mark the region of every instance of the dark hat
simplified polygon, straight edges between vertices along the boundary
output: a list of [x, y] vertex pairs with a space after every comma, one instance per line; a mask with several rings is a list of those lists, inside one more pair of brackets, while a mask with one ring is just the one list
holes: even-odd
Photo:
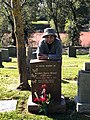
[[44, 31], [43, 38], [49, 35], [52, 35], [56, 37], [57, 36], [55, 30], [52, 28], [48, 28], [44, 29]]

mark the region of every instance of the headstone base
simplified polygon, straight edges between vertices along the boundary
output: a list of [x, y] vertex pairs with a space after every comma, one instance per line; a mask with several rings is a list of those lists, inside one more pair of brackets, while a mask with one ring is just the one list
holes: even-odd
[[82, 113], [90, 113], [90, 103], [77, 103], [77, 104], [76, 108], [77, 112]]
[[[51, 103], [48, 107], [48, 113], [52, 114], [55, 113], [65, 113], [66, 111], [66, 105], [64, 96], [61, 96], [61, 102], [55, 102]], [[28, 109], [29, 112], [38, 114], [40, 109], [39, 109], [38, 105], [33, 102], [32, 101], [32, 96], [30, 96], [28, 100], [28, 101], [27, 105]]]

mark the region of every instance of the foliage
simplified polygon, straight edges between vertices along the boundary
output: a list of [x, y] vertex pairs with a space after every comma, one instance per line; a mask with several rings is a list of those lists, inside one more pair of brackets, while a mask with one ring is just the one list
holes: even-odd
[[71, 1], [68, 0], [66, 3], [67, 8], [68, 12], [66, 19], [65, 29], [68, 34], [68, 36], [70, 40], [72, 46], [76, 46], [80, 45], [80, 39], [79, 41], [80, 35], [80, 33], [83, 23], [84, 25], [87, 20], [88, 22], [87, 17], [89, 10], [90, 2], [86, 0], [86, 1], [73, 0]]
[[1, 44], [2, 42], [2, 47], [6, 47], [13, 44], [12, 37], [11, 38], [11, 33], [7, 33], [3, 34], [1, 41], [2, 41]]
[[68, 39], [70, 42], [72, 46], [80, 45], [80, 38], [79, 40], [80, 34], [81, 29], [82, 31], [82, 26], [87, 23], [88, 23], [88, 15], [90, 8], [89, 10], [90, 2], [87, 0], [82, 1], [78, 0], [61, 0], [63, 1], [57, 0], [42, 0], [40, 8], [41, 10], [42, 15], [46, 16], [48, 20], [48, 21], [53, 20], [54, 26], [57, 32], [58, 37], [60, 38], [59, 33], [59, 32], [63, 32], [64, 31], [64, 27], [65, 27], [65, 31], [69, 34], [68, 37], [69, 37]]
[[22, 13], [24, 24], [24, 31], [26, 32], [26, 37], [26, 38], [30, 37], [27, 35], [29, 33], [31, 33], [35, 31], [35, 27], [32, 25], [32, 21], [37, 21], [37, 15], [39, 3], [39, 0], [28, 0], [24, 2], [22, 6]]
[[43, 4], [44, 5], [40, 6], [44, 8], [44, 12], [46, 12], [46, 15], [49, 21], [52, 20], [53, 20], [54, 24], [54, 26], [57, 32], [58, 38], [60, 38], [59, 33], [61, 31], [62, 31], [64, 25], [65, 19], [65, 15], [64, 17], [65, 13], [63, 16], [63, 9], [64, 11], [63, 6], [63, 1], [55, 0], [56, 1], [51, 0], [53, 1], [49, 0], [45, 0], [44, 2], [43, 0]]
[[[26, 44], [27, 42], [27, 38], [32, 34], [31, 33], [35, 31], [35, 27], [32, 25], [32, 21], [35, 21], [40, 20], [41, 17], [43, 20], [48, 20], [48, 22], [49, 24], [51, 20], [53, 20], [55, 29], [56, 29], [58, 35], [59, 37], [59, 32], [63, 32], [64, 31], [64, 27], [68, 25], [69, 28], [67, 29], [71, 29], [69, 31], [72, 31], [72, 33], [67, 31], [70, 35], [69, 36], [70, 41], [72, 41], [72, 46], [73, 45], [78, 45], [78, 44], [79, 38], [79, 34], [82, 28], [82, 24], [83, 25], [87, 23], [88, 23], [88, 15], [90, 8], [90, 2], [87, 0], [81, 0], [83, 1], [77, 0], [71, 0], [73, 1], [67, 0], [61, 0], [63, 1], [57, 0], [25, 0], [21, 0], [22, 12], [24, 27], [25, 39], [24, 37]], [[13, 34], [14, 28], [13, 21], [11, 12], [11, 8], [10, 1], [8, 0], [0, 0], [0, 15], [1, 15], [0, 19], [6, 20], [8, 22], [3, 22], [1, 30], [2, 28], [3, 30], [3, 25], [6, 26], [11, 26], [10, 29], [12, 32], [13, 39], [15, 39], [14, 32]], [[71, 26], [69, 26], [69, 21], [72, 21]], [[73, 22], [74, 22], [75, 26], [71, 27]], [[75, 30], [75, 34], [74, 36], [74, 32]], [[75, 41], [74, 44], [73, 41], [74, 41]], [[5, 23], [6, 25], [3, 24]], [[78, 40], [74, 40], [77, 39], [78, 39]], [[65, 23], [66, 21], [66, 25]], [[29, 32], [30, 34], [28, 34]], [[76, 42], [77, 41], [77, 44]]]
[[[68, 37], [68, 34], [64, 39], [63, 37], [62, 44], [64, 46], [69, 46], [70, 45], [70, 41]], [[63, 54], [64, 54], [64, 53], [63, 52]], [[66, 52], [66, 54], [67, 54], [67, 53]]]
[[80, 44], [80, 39], [79, 41], [80, 35], [80, 31], [77, 26], [77, 22], [76, 24], [75, 21], [73, 21], [67, 20], [67, 22], [65, 28], [66, 33], [67, 32], [70, 45], [73, 46], [79, 46]]
[[[35, 30], [34, 29], [32, 25], [32, 21], [35, 21], [36, 19], [36, 17], [38, 9], [38, 0], [37, 1], [33, 0], [29, 1], [31, 0], [21, 0], [22, 15], [23, 17], [24, 30], [25, 38], [24, 38], [26, 43], [27, 43], [27, 39], [29, 35], [28, 36], [28, 32], [31, 33]], [[11, 9], [12, 11], [11, 5], [11, 1], [9, 0], [0, 0], [0, 13], [1, 11], [0, 16], [1, 14], [0, 20], [2, 16], [3, 20], [1, 28], [1, 32], [4, 33], [7, 31], [8, 31], [9, 26], [10, 26], [10, 30], [12, 33], [12, 38], [14, 39], [14, 43], [12, 44], [16, 45], [16, 40], [14, 32], [14, 21], [12, 17], [12, 14]], [[7, 20], [6, 21], [6, 22], [3, 21]]]

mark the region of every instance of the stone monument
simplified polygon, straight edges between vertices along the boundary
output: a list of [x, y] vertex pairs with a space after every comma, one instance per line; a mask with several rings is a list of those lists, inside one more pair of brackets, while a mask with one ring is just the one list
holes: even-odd
[[84, 70], [80, 70], [79, 72], [78, 79], [78, 88], [77, 103], [76, 108], [77, 112], [84, 113], [90, 113], [90, 62], [86, 62], [85, 65]]
[[90, 49], [89, 47], [89, 52], [88, 56], [90, 57]]
[[2, 51], [0, 49], [0, 68], [1, 68], [5, 67], [2, 65]]
[[17, 57], [17, 50], [16, 46], [10, 45], [5, 48], [7, 48], [9, 53], [9, 57]]
[[34, 95], [35, 91], [39, 96], [41, 93], [41, 86], [45, 84], [47, 87], [47, 94], [48, 92], [51, 96], [51, 98], [53, 102], [49, 105], [48, 109], [49, 113], [61, 113], [65, 112], [65, 102], [64, 98], [61, 94], [61, 61], [56, 61], [40, 60], [35, 59], [30, 61], [31, 74], [30, 78], [31, 77], [32, 94], [33, 95], [29, 98], [28, 105], [28, 111], [31, 112], [38, 112], [38, 105], [34, 104], [35, 94]]
[[2, 62], [11, 62], [11, 57], [9, 57], [9, 53], [8, 49], [2, 48], [0, 49], [2, 52]]
[[69, 46], [68, 49], [68, 56], [71, 57], [75, 57], [76, 59], [76, 48], [73, 46]]

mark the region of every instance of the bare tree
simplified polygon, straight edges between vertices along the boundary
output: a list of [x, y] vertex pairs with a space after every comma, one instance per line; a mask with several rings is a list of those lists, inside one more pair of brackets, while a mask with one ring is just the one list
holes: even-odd
[[27, 77], [27, 73], [26, 58], [26, 50], [24, 40], [24, 34], [23, 23], [21, 11], [21, 5], [20, 0], [11, 0], [12, 13], [14, 21], [14, 28], [15, 26], [14, 30], [16, 38], [17, 53], [18, 65], [20, 80], [20, 84], [18, 88], [18, 89], [25, 90], [30, 90], [30, 87], [28, 83]]

